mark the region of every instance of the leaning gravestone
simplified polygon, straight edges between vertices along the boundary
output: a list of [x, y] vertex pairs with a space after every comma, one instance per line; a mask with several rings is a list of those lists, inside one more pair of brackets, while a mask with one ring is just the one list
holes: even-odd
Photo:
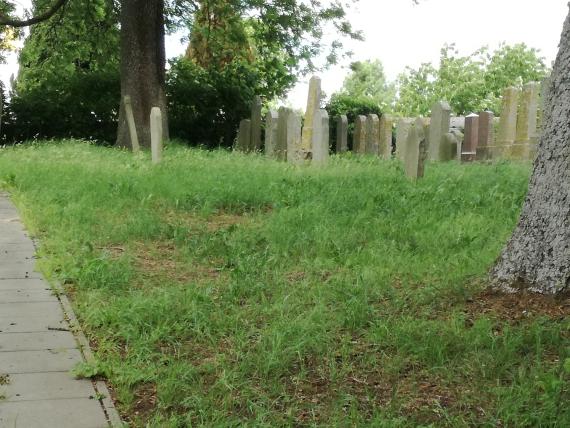
[[366, 144], [365, 153], [377, 156], [379, 155], [379, 124], [380, 122], [378, 116], [375, 114], [368, 114], [366, 121]]
[[236, 150], [243, 152], [249, 151], [249, 149], [251, 138], [251, 119], [244, 119], [240, 121], [238, 134], [237, 139]]
[[124, 110], [129, 131], [130, 140], [133, 153], [137, 153], [140, 152], [140, 147], [134, 117], [132, 105], [131, 97], [127, 95], [124, 98]]
[[302, 146], [301, 124], [302, 122], [301, 118], [296, 112], [291, 112], [287, 118], [287, 129], [286, 133], [287, 143], [287, 160], [290, 164], [297, 165], [302, 165], [305, 161], [305, 153]]
[[465, 119], [465, 128], [464, 139], [461, 151], [461, 155], [460, 159], [464, 162], [469, 162], [474, 161], [476, 157], [476, 153], [478, 142], [479, 120], [479, 116], [475, 114], [469, 114]]
[[342, 153], [348, 151], [348, 120], [346, 115], [341, 115], [337, 118], [336, 139], [336, 153]]
[[407, 118], [402, 118], [398, 120], [396, 127], [396, 156], [398, 160], [404, 161], [407, 142], [407, 137], [413, 123], [413, 119]]
[[265, 153], [267, 157], [274, 159], [278, 158], [277, 152], [278, 134], [278, 112], [274, 110], [269, 110], [266, 116], [265, 127]]
[[292, 109], [285, 107], [280, 107], [278, 113], [278, 122], [277, 139], [276, 156], [278, 160], [283, 161], [287, 161], [287, 143], [288, 117], [293, 113]]
[[494, 116], [493, 112], [487, 111], [483, 111], [479, 113], [479, 115], [478, 143], [476, 153], [476, 160], [487, 160], [491, 159], [491, 151], [494, 144]]
[[427, 156], [427, 135], [428, 129], [424, 118], [418, 118], [410, 127], [407, 135], [404, 165], [406, 176], [411, 179], [415, 180], [424, 176], [424, 170], [425, 160]]
[[302, 134], [301, 152], [299, 155], [304, 160], [311, 160], [311, 151], [313, 140], [313, 132], [315, 120], [315, 116], [320, 108], [320, 105], [322, 93], [321, 88], [321, 81], [319, 77], [314, 76], [310, 79], [309, 86], [309, 90], [307, 102], [307, 106], [304, 119]]
[[454, 158], [453, 157], [452, 149], [446, 142], [447, 140], [443, 138], [445, 134], [449, 133], [450, 127], [450, 120], [451, 108], [447, 102], [436, 102], [432, 107], [430, 126], [428, 139], [429, 143], [429, 159], [433, 161], [448, 161]]
[[511, 156], [516, 159], [529, 159], [533, 158], [532, 153], [536, 153], [536, 145], [538, 140], [537, 123], [538, 117], [539, 95], [540, 85], [536, 82], [530, 82], [524, 85], [520, 98], [520, 103], [517, 118], [516, 139], [512, 149]]
[[393, 119], [392, 117], [386, 114], [383, 114], [380, 119], [379, 132], [379, 156], [383, 159], [387, 160], [391, 158], [392, 152], [392, 141]]
[[501, 113], [498, 132], [496, 145], [493, 151], [493, 158], [504, 157], [509, 157], [516, 138], [517, 118], [517, 113], [520, 90], [514, 87], [507, 87], [503, 93]]
[[163, 141], [162, 140], [163, 135], [162, 122], [162, 116], [161, 111], [159, 107], [154, 107], [151, 109], [150, 120], [151, 148], [152, 163], [156, 164], [160, 163], [162, 156]]
[[249, 145], [248, 151], [256, 152], [261, 150], [261, 131], [262, 113], [261, 115], [262, 107], [262, 102], [260, 96], [255, 96], [251, 108], [251, 141]]
[[366, 132], [366, 124], [367, 120], [366, 116], [362, 115], [358, 115], [355, 120], [355, 124], [353, 138], [353, 152], [356, 154], [364, 154], [366, 151], [366, 143], [367, 139]]
[[321, 165], [325, 165], [329, 159], [329, 118], [328, 113], [325, 109], [320, 109], [315, 116], [314, 131], [313, 137], [312, 160], [314, 164]]

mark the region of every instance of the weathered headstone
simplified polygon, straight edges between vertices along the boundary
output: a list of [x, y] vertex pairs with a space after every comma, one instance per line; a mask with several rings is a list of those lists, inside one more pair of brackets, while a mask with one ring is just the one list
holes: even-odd
[[405, 153], [407, 144], [407, 137], [413, 123], [413, 119], [409, 118], [402, 118], [398, 120], [396, 127], [396, 155], [397, 159], [404, 161], [405, 157]]
[[265, 153], [267, 157], [274, 159], [278, 158], [277, 152], [278, 142], [278, 112], [274, 110], [269, 110], [266, 116], [265, 125]]
[[314, 76], [310, 79], [309, 86], [309, 90], [302, 132], [301, 152], [299, 155], [305, 160], [311, 159], [311, 151], [313, 140], [313, 132], [315, 120], [315, 115], [320, 108], [320, 104], [322, 95], [321, 88], [321, 81], [319, 77]]
[[449, 132], [450, 128], [450, 120], [451, 108], [447, 102], [436, 102], [432, 107], [430, 127], [428, 139], [429, 143], [429, 159], [433, 161], [447, 161], [453, 159], [453, 155], [451, 147], [447, 144], [447, 140], [443, 136]]
[[244, 119], [240, 121], [237, 139], [236, 150], [243, 152], [249, 151], [249, 149], [251, 138], [251, 119]]
[[404, 163], [405, 172], [407, 177], [413, 180], [423, 177], [424, 171], [425, 160], [427, 156], [427, 135], [428, 129], [424, 118], [418, 118], [410, 127], [407, 136]]
[[379, 156], [379, 124], [380, 122], [378, 116], [375, 114], [368, 114], [366, 121], [366, 146], [365, 153]]
[[160, 163], [162, 156], [163, 139], [162, 116], [161, 111], [159, 107], [152, 107], [150, 115], [150, 123], [151, 145], [151, 149], [152, 163], [156, 164]]
[[478, 143], [476, 153], [476, 160], [487, 160], [491, 159], [491, 148], [494, 144], [494, 124], [493, 126], [494, 116], [493, 112], [487, 111], [483, 111], [479, 113], [479, 115]]
[[285, 107], [280, 107], [278, 113], [278, 122], [277, 139], [276, 156], [278, 160], [283, 161], [287, 161], [287, 144], [288, 118], [291, 113], [292, 115], [292, 109]]
[[336, 153], [345, 153], [348, 149], [348, 120], [346, 115], [341, 115], [337, 117], [336, 140]]
[[354, 132], [353, 137], [353, 152], [356, 154], [364, 154], [366, 151], [366, 141], [367, 143], [366, 126], [367, 118], [363, 115], [358, 115], [355, 120]]
[[517, 113], [520, 90], [514, 87], [508, 87], [503, 91], [502, 106], [497, 139], [492, 156], [494, 158], [509, 156], [511, 150], [516, 138], [517, 118]]
[[478, 142], [479, 120], [479, 116], [475, 114], [469, 114], [465, 119], [465, 127], [464, 140], [462, 145], [461, 154], [461, 161], [465, 162], [469, 162], [474, 161], [476, 157], [476, 153]]
[[511, 156], [516, 159], [520, 159], [524, 160], [530, 158], [530, 153], [534, 151], [538, 140], [537, 122], [538, 118], [538, 109], [540, 100], [539, 96], [540, 86], [538, 82], [531, 82], [524, 85], [520, 97], [520, 101], [517, 118], [516, 137], [515, 143], [511, 151]]
[[262, 107], [262, 102], [260, 96], [255, 96], [251, 108], [251, 141], [249, 145], [249, 151], [257, 152], [257, 151], [261, 150], [261, 129], [262, 113], [261, 115]]
[[124, 98], [124, 110], [128, 127], [132, 150], [134, 153], [138, 153], [140, 151], [140, 147], [134, 117], [132, 105], [131, 97], [127, 95]]
[[296, 113], [292, 111], [287, 116], [287, 129], [286, 133], [287, 143], [287, 160], [290, 164], [297, 165], [302, 165], [305, 161], [304, 153], [302, 146], [302, 137], [301, 133], [302, 123], [301, 117]]
[[460, 130], [456, 128], [452, 128], [448, 134], [447, 132], [444, 136], [445, 144], [450, 147], [453, 158], [460, 162], [461, 158], [464, 135]]
[[313, 138], [312, 160], [314, 164], [323, 165], [327, 163], [329, 159], [329, 118], [328, 113], [325, 109], [320, 109], [315, 116], [315, 124]]
[[451, 117], [450, 118], [450, 129], [457, 129], [461, 131], [463, 131], [465, 127], [465, 117], [461, 116], [453, 116]]
[[379, 156], [383, 159], [390, 159], [392, 154], [392, 136], [393, 126], [394, 122], [392, 117], [386, 114], [383, 114], [380, 119], [379, 132]]

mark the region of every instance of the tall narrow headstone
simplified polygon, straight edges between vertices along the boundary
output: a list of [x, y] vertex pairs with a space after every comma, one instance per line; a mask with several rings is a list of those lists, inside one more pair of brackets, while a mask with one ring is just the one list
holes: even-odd
[[397, 159], [404, 161], [407, 144], [407, 137], [413, 123], [413, 119], [407, 118], [400, 118], [397, 123], [396, 128], [396, 155]]
[[465, 162], [470, 162], [475, 160], [476, 156], [476, 152], [478, 143], [479, 121], [479, 116], [475, 114], [470, 114], [465, 118], [464, 139], [461, 152], [461, 160]]
[[297, 165], [302, 165], [305, 161], [304, 152], [302, 147], [301, 122], [301, 118], [296, 112], [291, 112], [287, 118], [287, 160], [290, 164]]
[[393, 124], [394, 122], [392, 117], [386, 114], [383, 114], [380, 119], [379, 134], [379, 154], [382, 159], [390, 159], [392, 154], [392, 138]]
[[379, 126], [380, 122], [378, 116], [375, 114], [368, 114], [366, 121], [366, 146], [365, 153], [370, 154], [377, 156], [379, 155]]
[[363, 115], [358, 115], [355, 120], [354, 132], [353, 137], [353, 152], [356, 154], [364, 154], [366, 151], [366, 143], [367, 139], [366, 130], [366, 124], [367, 118]]
[[407, 177], [413, 180], [424, 177], [424, 166], [427, 155], [427, 134], [428, 130], [425, 119], [419, 118], [410, 126], [407, 137], [404, 164], [405, 172]]
[[131, 144], [132, 150], [134, 153], [138, 153], [140, 151], [140, 147], [134, 117], [132, 105], [131, 97], [127, 95], [124, 98], [124, 110], [127, 122]]
[[262, 102], [260, 96], [255, 96], [251, 108], [251, 141], [249, 145], [249, 151], [257, 152], [257, 151], [261, 150], [261, 125], [262, 117], [261, 113], [262, 107]]
[[491, 159], [491, 148], [494, 144], [494, 124], [493, 126], [494, 116], [493, 112], [487, 111], [483, 111], [479, 113], [478, 143], [476, 151], [476, 160], [486, 160]]
[[162, 156], [162, 149], [163, 143], [162, 139], [163, 135], [162, 122], [162, 116], [161, 111], [159, 107], [152, 107], [150, 115], [150, 123], [151, 145], [151, 149], [152, 163], [156, 164], [160, 163]]
[[278, 112], [274, 110], [269, 110], [266, 116], [265, 125], [265, 153], [267, 157], [274, 159], [278, 158], [277, 152], [278, 142]]
[[315, 116], [315, 131], [317, 130], [317, 122], [320, 122], [320, 126], [318, 126], [318, 131], [319, 132], [314, 132], [312, 160], [314, 164], [321, 165], [325, 165], [329, 159], [329, 118], [328, 113], [325, 109], [320, 109]]
[[244, 119], [240, 121], [238, 134], [237, 139], [236, 150], [243, 152], [248, 152], [250, 144], [251, 138], [251, 119]]
[[536, 147], [538, 136], [537, 126], [538, 114], [540, 85], [536, 82], [531, 82], [524, 85], [520, 96], [520, 100], [517, 118], [516, 139], [511, 152], [511, 156], [516, 159], [520, 159], [524, 160], [529, 158], [530, 153], [535, 150], [531, 146]]
[[287, 161], [287, 144], [288, 118], [291, 113], [292, 115], [292, 109], [285, 107], [280, 107], [278, 113], [278, 122], [277, 139], [276, 156], [278, 160], [283, 161]]
[[348, 149], [348, 120], [346, 115], [341, 115], [337, 117], [336, 140], [336, 153], [345, 153]]
[[302, 139], [300, 156], [305, 160], [311, 159], [311, 151], [313, 140], [313, 131], [316, 113], [320, 108], [320, 104], [322, 95], [321, 88], [321, 81], [319, 77], [314, 76], [310, 79], [309, 86], [309, 90], [302, 132]]
[[451, 108], [447, 102], [436, 102], [432, 107], [430, 126], [429, 135], [427, 140], [429, 141], [429, 159], [433, 161], [447, 161], [453, 159], [453, 155], [451, 147], [445, 142], [447, 141], [444, 137], [445, 134], [449, 133], [450, 127], [450, 120]]
[[509, 156], [511, 150], [516, 138], [518, 101], [519, 99], [520, 90], [514, 87], [507, 87], [503, 93], [501, 113], [497, 138], [496, 144], [493, 153], [493, 158], [500, 157]]

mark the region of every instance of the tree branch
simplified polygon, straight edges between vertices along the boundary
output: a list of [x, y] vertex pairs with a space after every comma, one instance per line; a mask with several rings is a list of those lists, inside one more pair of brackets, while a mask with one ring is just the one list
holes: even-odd
[[53, 6], [45, 12], [39, 15], [26, 20], [22, 20], [14, 19], [4, 15], [0, 14], [0, 25], [4, 25], [14, 27], [24, 27], [29, 26], [45, 21], [49, 19], [63, 7], [69, 0], [57, 0]]

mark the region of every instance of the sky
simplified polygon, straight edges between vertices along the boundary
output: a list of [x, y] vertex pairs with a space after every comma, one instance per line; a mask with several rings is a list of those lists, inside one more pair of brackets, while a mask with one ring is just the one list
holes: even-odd
[[[495, 49], [502, 41], [511, 44], [523, 42], [529, 46], [539, 49], [549, 65], [555, 59], [563, 23], [568, 11], [568, 0], [468, 0], [422, 0], [419, 5], [414, 5], [412, 0], [361, 0], [348, 10], [349, 19], [355, 29], [362, 30], [366, 41], [347, 41], [345, 47], [354, 53], [352, 57], [325, 71], [319, 73], [325, 93], [329, 95], [340, 89], [351, 61], [371, 59], [381, 59], [388, 79], [392, 80], [408, 66], [416, 67], [425, 62], [437, 63], [442, 45], [454, 43], [460, 54], [468, 54], [485, 45]], [[300, 81], [289, 93], [286, 102], [296, 108], [305, 108], [309, 75]], [[187, 46], [179, 41], [182, 35], [178, 34], [167, 38], [166, 48], [168, 58], [183, 54]], [[0, 79], [8, 83], [11, 74], [17, 71], [16, 55], [11, 55], [8, 64], [0, 64]], [[333, 40], [338, 36], [332, 32], [325, 35], [325, 40]], [[18, 0], [24, 7], [28, 0]]]

